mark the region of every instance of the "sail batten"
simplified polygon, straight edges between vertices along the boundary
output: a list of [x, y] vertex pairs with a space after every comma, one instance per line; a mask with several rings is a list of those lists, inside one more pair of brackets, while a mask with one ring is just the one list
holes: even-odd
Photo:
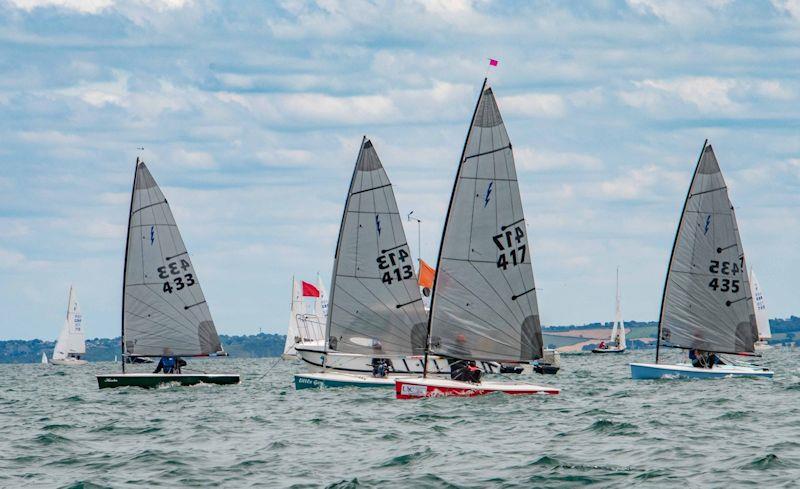
[[137, 162], [129, 220], [123, 291], [123, 353], [128, 356], [156, 356], [168, 354], [183, 356], [206, 356], [224, 353], [198, 278], [166, 198], [143, 162]]
[[408, 355], [424, 350], [424, 331], [426, 316], [421, 300], [412, 258], [391, 184], [371, 141], [364, 137], [356, 162], [343, 214], [334, 265], [326, 330], [327, 348], [340, 352], [373, 355]]
[[710, 145], [705, 145], [701, 153], [682, 213], [666, 279], [659, 326], [659, 342], [669, 346], [727, 353], [752, 353], [757, 336], [756, 322], [746, 264], [734, 210], [718, 162]]
[[542, 337], [527, 232], [511, 144], [492, 91], [484, 82], [469, 129], [458, 168], [445, 223], [436, 270], [429, 327], [429, 349], [432, 353], [455, 358], [503, 361], [528, 361], [542, 357]]

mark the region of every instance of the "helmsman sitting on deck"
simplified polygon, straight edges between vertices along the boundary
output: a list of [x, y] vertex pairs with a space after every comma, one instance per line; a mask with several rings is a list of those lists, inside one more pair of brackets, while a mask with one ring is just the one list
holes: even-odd
[[[451, 380], [453, 380], [476, 383], [480, 383], [482, 375], [482, 371], [476, 366], [476, 361], [456, 358], [447, 358], [450, 369]], [[462, 334], [458, 334], [455, 339], [457, 343], [453, 349], [455, 351], [462, 350], [465, 356], [469, 355], [470, 351], [466, 346], [466, 337]]]
[[186, 361], [171, 355], [171, 350], [168, 348], [164, 348], [164, 356], [162, 356], [156, 368], [153, 373], [158, 373], [163, 371], [164, 374], [181, 374], [181, 367], [187, 365]]

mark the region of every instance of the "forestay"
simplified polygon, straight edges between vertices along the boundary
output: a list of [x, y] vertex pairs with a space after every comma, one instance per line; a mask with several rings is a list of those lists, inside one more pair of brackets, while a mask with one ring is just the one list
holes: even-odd
[[734, 210], [728, 196], [727, 188], [712, 148], [708, 144], [702, 151], [690, 188], [681, 218], [666, 281], [660, 320], [661, 340], [671, 346], [729, 353], [753, 352], [757, 334], [748, 276]]
[[167, 354], [182, 356], [203, 356], [222, 352], [220, 341], [197, 276], [166, 199], [144, 163], [139, 161], [136, 169], [129, 222], [123, 301], [123, 343], [125, 354], [135, 356], [156, 356]]
[[417, 284], [417, 278], [391, 184], [371, 142], [365, 138], [358, 156], [346, 202], [337, 247], [331, 284], [331, 299], [327, 316], [327, 335], [329, 349], [341, 352], [376, 355], [423, 353], [424, 349], [426, 316]]
[[60, 360], [66, 359], [70, 354], [77, 355], [85, 354], [85, 336], [83, 331], [82, 316], [76, 293], [74, 287], [70, 287], [67, 311], [66, 317], [55, 346], [53, 355], [53, 359]]
[[436, 274], [431, 310], [430, 339], [431, 352], [452, 357], [482, 360], [513, 361], [528, 361], [542, 357], [542, 337], [531, 260], [531, 252], [511, 145], [491, 88], [487, 88], [484, 82], [468, 134], [456, 178], [444, 230]]

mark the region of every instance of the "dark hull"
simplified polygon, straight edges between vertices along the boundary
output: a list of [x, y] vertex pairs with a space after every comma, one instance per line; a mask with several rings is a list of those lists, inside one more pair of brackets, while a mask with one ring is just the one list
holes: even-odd
[[97, 379], [99, 388], [130, 387], [155, 388], [164, 385], [176, 383], [185, 386], [201, 384], [216, 384], [223, 385], [236, 384], [240, 383], [240, 376], [236, 374], [138, 374], [121, 374], [97, 375]]
[[594, 349], [593, 348], [592, 353], [607, 354], [620, 354], [625, 352], [627, 350], [623, 349]]

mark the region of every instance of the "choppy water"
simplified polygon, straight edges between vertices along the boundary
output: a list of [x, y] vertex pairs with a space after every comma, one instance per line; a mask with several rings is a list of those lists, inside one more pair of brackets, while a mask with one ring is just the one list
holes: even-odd
[[259, 380], [274, 360], [219, 360], [193, 363], [208, 371], [240, 371], [244, 380], [240, 386], [169, 387], [151, 391], [132, 388], [98, 390], [94, 373], [117, 371], [118, 366], [108, 363], [72, 368], [37, 365], [0, 365], [0, 486], [87, 487], [206, 486], [245, 487], [570, 487], [594, 484], [605, 487], [649, 487], [796, 486], [800, 477], [800, 353], [768, 352], [761, 363], [776, 370], [774, 381], [749, 379], [630, 381], [628, 361], [651, 361], [653, 352], [598, 356], [563, 356], [563, 370], [555, 377], [530, 376], [530, 380], [562, 387], [560, 396], [515, 397], [500, 395], [469, 399], [448, 398], [398, 402], [388, 390], [294, 391], [291, 374], [304, 367], [283, 363]]

